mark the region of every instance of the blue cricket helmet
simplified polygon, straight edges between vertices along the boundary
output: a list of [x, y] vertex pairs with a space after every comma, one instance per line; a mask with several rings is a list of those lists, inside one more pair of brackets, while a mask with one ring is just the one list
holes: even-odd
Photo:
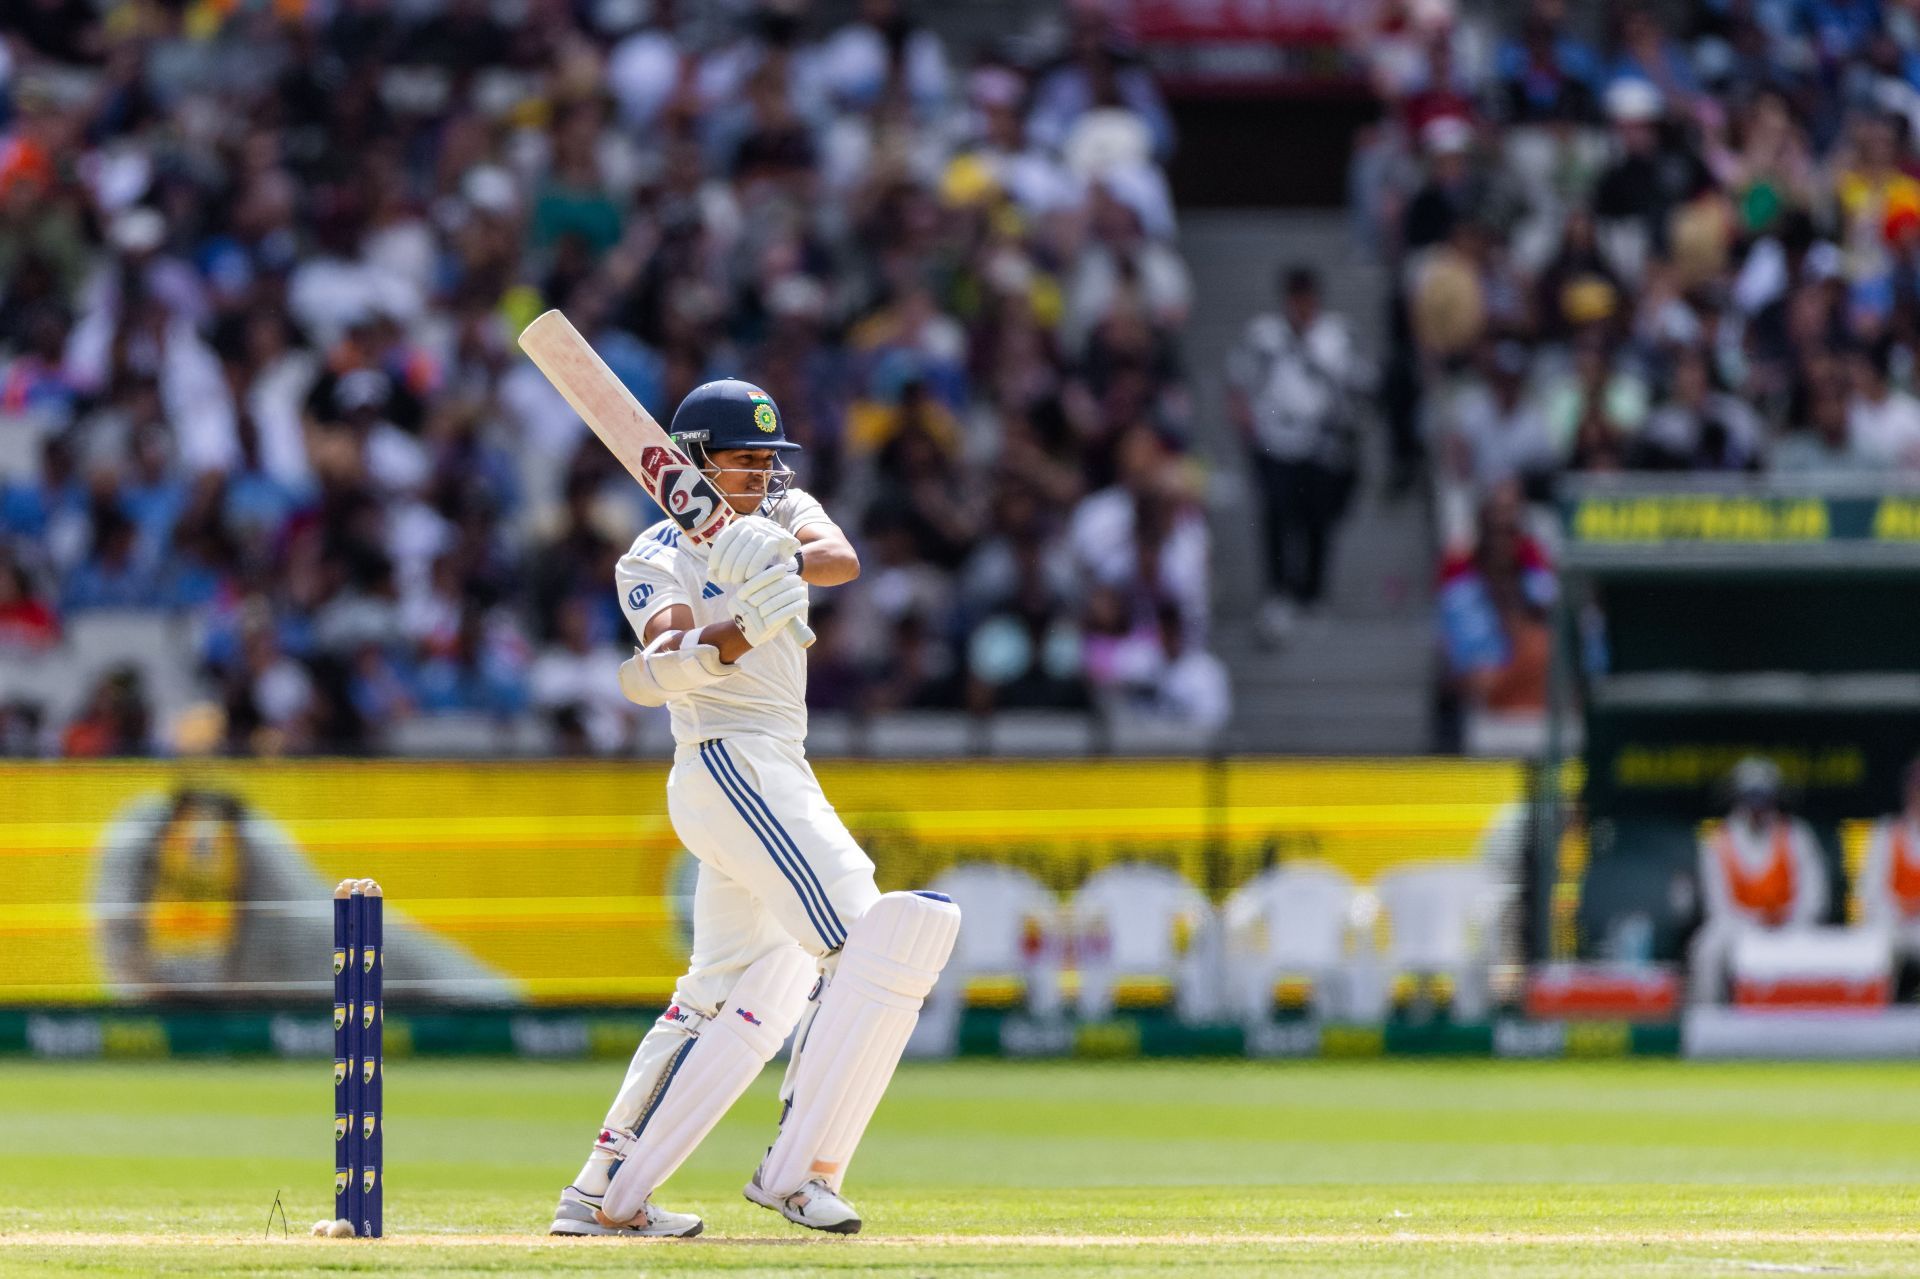
[[785, 438], [783, 419], [771, 396], [759, 387], [739, 379], [723, 379], [699, 385], [686, 396], [674, 414], [668, 433], [684, 451], [696, 446], [702, 451], [749, 448], [770, 449], [779, 452], [799, 451], [802, 446]]

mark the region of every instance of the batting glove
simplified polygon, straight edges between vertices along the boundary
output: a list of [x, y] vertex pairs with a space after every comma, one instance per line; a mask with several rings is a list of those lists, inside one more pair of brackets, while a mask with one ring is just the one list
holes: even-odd
[[718, 585], [727, 586], [743, 583], [771, 566], [788, 564], [800, 546], [798, 539], [774, 521], [761, 516], [747, 516], [733, 521], [714, 539], [709, 565], [709, 578]]
[[796, 620], [804, 624], [808, 615], [809, 598], [807, 585], [787, 564], [781, 563], [763, 569], [741, 587], [733, 602], [734, 620], [749, 645], [758, 647], [785, 625]]

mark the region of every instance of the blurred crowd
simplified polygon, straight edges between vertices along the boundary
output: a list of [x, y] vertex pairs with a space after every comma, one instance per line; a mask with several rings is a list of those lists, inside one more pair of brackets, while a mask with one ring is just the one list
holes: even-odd
[[614, 672], [630, 641], [611, 589], [613, 561], [656, 513], [513, 344], [519, 327], [547, 306], [561, 306], [661, 420], [702, 380], [740, 375], [769, 389], [801, 444], [800, 479], [856, 537], [863, 580], [816, 599], [810, 701], [863, 717], [908, 709], [1089, 708], [1213, 728], [1226, 716], [1225, 676], [1205, 650], [1209, 558], [1176, 343], [1190, 304], [1163, 165], [1175, 141], [1158, 91], [1095, 5], [1075, 5], [1002, 47], [953, 50], [897, 0], [863, 0], [841, 26], [780, 0], [13, 0], [0, 20], [0, 658], [50, 650], [87, 613], [184, 619], [195, 686], [183, 723], [158, 722], [133, 671], [101, 671], [75, 718], [59, 723], [17, 687], [0, 710], [0, 746], [12, 752], [271, 751], [377, 751], [405, 721], [448, 713], [540, 722], [557, 750], [619, 751], [635, 731]]
[[1685, 5], [1569, 9], [1564, 0], [1529, 0], [1506, 26], [1460, 14], [1448, 0], [1395, 0], [1357, 38], [1387, 112], [1355, 156], [1353, 212], [1368, 242], [1390, 245], [1395, 286], [1381, 396], [1403, 482], [1429, 460], [1440, 491], [1442, 645], [1457, 722], [1537, 721], [1546, 683], [1545, 612], [1554, 597], [1552, 528], [1538, 508], [1560, 475], [1626, 471], [1866, 475], [1920, 469], [1920, 403], [1913, 395], [1920, 306], [1920, 9], [1908, 0], [1697, 0]]

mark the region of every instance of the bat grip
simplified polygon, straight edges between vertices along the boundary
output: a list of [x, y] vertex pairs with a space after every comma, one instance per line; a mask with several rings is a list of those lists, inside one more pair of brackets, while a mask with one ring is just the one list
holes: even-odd
[[814, 644], [816, 637], [814, 632], [803, 622], [796, 618], [791, 623], [795, 637], [803, 648], [809, 648]]

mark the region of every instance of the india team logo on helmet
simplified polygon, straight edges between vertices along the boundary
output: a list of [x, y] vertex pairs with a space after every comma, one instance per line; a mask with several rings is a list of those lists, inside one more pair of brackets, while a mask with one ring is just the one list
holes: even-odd
[[763, 393], [754, 392], [749, 395], [749, 399], [753, 406], [753, 420], [756, 427], [765, 434], [774, 434], [778, 429], [777, 415], [770, 397]]

